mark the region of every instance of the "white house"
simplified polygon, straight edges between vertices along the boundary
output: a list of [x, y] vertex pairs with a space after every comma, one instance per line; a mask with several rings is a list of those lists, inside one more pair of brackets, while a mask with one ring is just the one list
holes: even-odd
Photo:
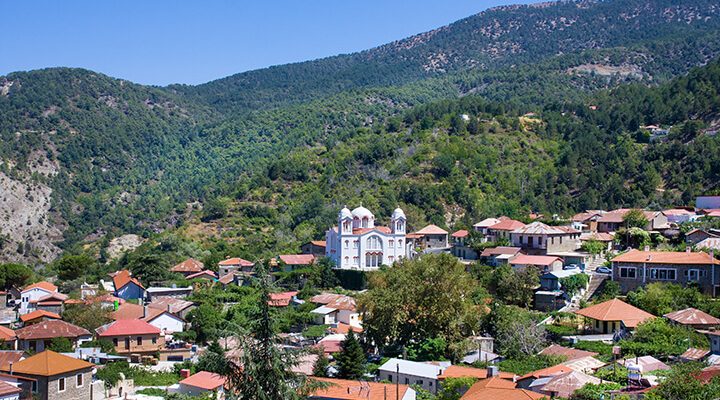
[[398, 260], [407, 257], [408, 251], [406, 240], [406, 216], [400, 208], [395, 209], [391, 216], [390, 227], [375, 226], [375, 217], [368, 209], [361, 206], [351, 211], [346, 207], [339, 212], [338, 219], [338, 225], [328, 230], [326, 234], [326, 256], [333, 260], [338, 269], [373, 270], [383, 265], [391, 265]]
[[52, 294], [57, 293], [58, 288], [53, 284], [45, 281], [28, 285], [21, 293], [21, 302], [19, 310], [19, 314], [22, 315], [29, 313], [35, 309], [34, 304], [40, 299]]
[[397, 383], [409, 385], [416, 385], [432, 393], [437, 393], [438, 377], [450, 364], [449, 362], [434, 364], [404, 360], [394, 358], [389, 360], [379, 368], [378, 372], [380, 381], [387, 381], [391, 383]]
[[141, 318], [146, 322], [160, 329], [163, 335], [171, 335], [174, 333], [183, 332], [185, 321], [176, 315], [171, 313], [167, 310], [159, 309], [146, 306], [145, 317]]

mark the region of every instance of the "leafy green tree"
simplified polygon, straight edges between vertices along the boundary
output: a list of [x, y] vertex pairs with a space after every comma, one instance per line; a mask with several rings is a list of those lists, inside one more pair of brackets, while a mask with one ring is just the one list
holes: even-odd
[[196, 368], [201, 371], [206, 371], [216, 373], [221, 375], [225, 375], [230, 372], [229, 362], [225, 355], [225, 351], [219, 344], [217, 341], [212, 341], [201, 355], [198, 360]]
[[594, 384], [590, 383], [577, 390], [571, 395], [570, 400], [595, 400], [600, 399], [604, 396], [610, 391], [618, 390], [622, 387], [619, 383], [607, 382], [608, 383]]
[[539, 283], [539, 275], [536, 269], [530, 268], [518, 271], [507, 265], [497, 267], [493, 274], [491, 281], [491, 287], [492, 287], [497, 299], [507, 304], [515, 305], [527, 308], [532, 305], [534, 290]]
[[478, 379], [465, 377], [463, 378], [446, 378], [443, 382], [440, 390], [435, 397], [436, 400], [459, 400], [462, 396]]
[[479, 316], [473, 300], [475, 281], [465, 270], [464, 266], [455, 258], [447, 254], [437, 255], [428, 254], [414, 260], [402, 259], [396, 267], [373, 272], [369, 277], [370, 286], [367, 292], [360, 296], [359, 304], [363, 317], [364, 332], [367, 338], [382, 348], [388, 346], [404, 346], [434, 338], [442, 338], [449, 344], [460, 342], [479, 328]]
[[589, 275], [582, 273], [577, 274], [573, 275], [560, 279], [560, 283], [562, 288], [568, 295], [572, 296], [577, 293], [582, 289], [586, 288], [589, 282]]
[[229, 200], [225, 198], [221, 198], [217, 197], [210, 200], [204, 205], [201, 219], [203, 222], [207, 222], [227, 216], [228, 212], [228, 206]]
[[0, 264], [0, 285], [4, 288], [12, 288], [10, 287], [22, 288], [32, 280], [35, 275], [32, 269], [26, 265], [14, 263], [7, 263], [3, 264]]
[[189, 313], [188, 318], [191, 323], [192, 328], [196, 333], [196, 339], [201, 342], [209, 342], [215, 340], [218, 336], [218, 332], [222, 318], [221, 311], [211, 304], [201, 304]]
[[544, 326], [538, 326], [538, 320], [539, 316], [533, 313], [515, 306], [510, 306], [494, 303], [491, 308], [487, 323], [487, 328], [495, 339], [500, 353], [509, 358], [514, 359], [533, 355], [538, 353], [546, 344]]
[[619, 283], [615, 281], [607, 280], [602, 283], [602, 286], [600, 292], [598, 295], [598, 301], [602, 301], [609, 300], [615, 298], [621, 294], [621, 288]]
[[357, 338], [352, 330], [350, 330], [341, 345], [341, 351], [335, 355], [338, 369], [338, 376], [343, 379], [347, 379], [356, 380], [361, 378], [365, 371], [365, 367], [366, 359], [365, 354]]
[[97, 261], [91, 257], [85, 254], [81, 254], [77, 255], [67, 255], [63, 256], [55, 262], [54, 266], [57, 272], [59, 279], [66, 281], [74, 280], [94, 270], [97, 266]]
[[322, 288], [333, 288], [339, 286], [340, 282], [333, 270], [333, 262], [327, 257], [321, 257], [314, 263], [310, 277], [310, 282], [313, 287]]
[[654, 315], [660, 316], [675, 311], [691, 307], [696, 308], [702, 308], [706, 300], [707, 296], [703, 295], [696, 287], [690, 286], [685, 287], [677, 284], [654, 282], [627, 293], [627, 299], [629, 303]]
[[648, 220], [642, 210], [634, 209], [627, 212], [623, 217], [623, 221], [624, 225], [627, 229], [632, 228], [639, 228], [644, 229], [647, 225], [649, 221]]
[[313, 376], [320, 377], [327, 377], [327, 370], [329, 366], [329, 360], [325, 355], [323, 351], [318, 351], [318, 358], [313, 366]]
[[430, 338], [418, 343], [413, 343], [409, 345], [407, 350], [409, 359], [416, 361], [435, 361], [444, 360], [447, 353], [447, 344], [443, 338]]
[[264, 263], [260, 262], [255, 265], [257, 288], [260, 294], [258, 306], [250, 330], [250, 338], [242, 342], [242, 354], [238, 363], [230, 363], [231, 370], [228, 374], [228, 380], [231, 387], [229, 397], [245, 400], [289, 400], [305, 398], [316, 386], [308, 382], [304, 375], [294, 373], [291, 369], [299, 363], [300, 353], [290, 351], [278, 346], [279, 342], [271, 316], [271, 312], [269, 304], [271, 288], [268, 272]]
[[703, 382], [696, 376], [704, 366], [699, 363], [680, 363], [673, 366], [669, 372], [658, 386], [646, 394], [645, 398], [649, 400], [712, 400], [717, 399], [720, 395], [720, 376], [716, 376], [708, 382]]
[[80, 326], [92, 332], [99, 327], [113, 321], [111, 310], [98, 303], [88, 304], [68, 305], [63, 312], [63, 320], [78, 326]]
[[685, 352], [689, 347], [702, 348], [709, 348], [708, 340], [706, 336], [685, 327], [671, 324], [663, 318], [655, 318], [639, 324], [632, 337], [621, 341], [620, 344], [623, 355], [633, 355], [640, 356], [644, 355], [663, 356], [677, 356]]
[[601, 242], [597, 240], [592, 239], [585, 241], [581, 244], [581, 249], [591, 254], [596, 255], [603, 253], [607, 249], [606, 245]]
[[60, 353], [65, 352], [73, 352], [73, 345], [70, 339], [63, 337], [56, 337], [51, 339], [49, 349], [50, 350]]

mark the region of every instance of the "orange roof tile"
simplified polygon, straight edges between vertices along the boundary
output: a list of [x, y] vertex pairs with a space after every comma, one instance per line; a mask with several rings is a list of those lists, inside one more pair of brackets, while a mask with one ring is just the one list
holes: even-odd
[[11, 341], [16, 339], [16, 335], [14, 331], [11, 329], [1, 326], [0, 327], [0, 341], [2, 342], [7, 341]]
[[319, 247], [326, 247], [326, 241], [322, 240], [314, 240], [310, 242], [312, 244]]
[[601, 321], [622, 321], [625, 326], [629, 328], [634, 328], [643, 321], [656, 317], [651, 314], [624, 302], [618, 299], [613, 299], [602, 303], [590, 306], [586, 308], [576, 311], [575, 313], [589, 318]]
[[295, 255], [278, 255], [279, 259], [284, 263], [288, 265], [309, 265], [313, 264], [315, 260], [315, 256], [311, 254], [299, 254]]
[[22, 292], [24, 292], [35, 288], [39, 288], [45, 290], [49, 292], [55, 292], [58, 290], [57, 286], [51, 283], [46, 281], [42, 281], [42, 282], [35, 283], [28, 286], [24, 288]]
[[688, 308], [676, 311], [664, 315], [664, 317], [677, 323], [684, 325], [720, 325], [720, 319], [702, 311], [694, 308]]
[[255, 265], [256, 264], [252, 262], [241, 258], [235, 257], [233, 258], [229, 258], [218, 263], [219, 266], [229, 266], [238, 265], [242, 267], [251, 267]]
[[16, 363], [25, 357], [25, 352], [22, 350], [0, 350], [0, 369], [4, 369], [8, 368], [10, 363]]
[[391, 229], [388, 227], [380, 226], [376, 226], [373, 228], [353, 228], [353, 232], [351, 232], [355, 235], [360, 235], [369, 232], [374, 231], [374, 230], [382, 233], [389, 234], [391, 233]]
[[144, 287], [137, 279], [133, 278], [128, 270], [123, 270], [116, 272], [113, 276], [113, 281], [115, 290], [118, 290], [125, 286], [131, 282], [144, 289]]
[[95, 365], [85, 361], [64, 355], [48, 350], [41, 352], [18, 362], [13, 365], [13, 373], [26, 374], [31, 375], [44, 376], [48, 377], [87, 369], [92, 369]]
[[140, 319], [127, 319], [125, 320], [119, 320], [103, 326], [97, 329], [98, 337], [126, 336], [135, 335], [148, 335], [159, 334], [161, 333], [160, 329]]
[[19, 340], [49, 339], [57, 337], [64, 337], [74, 339], [83, 336], [91, 336], [91, 334], [88, 330], [61, 320], [48, 320], [18, 329], [15, 332]]
[[515, 383], [494, 377], [493, 378], [480, 380], [470, 387], [466, 393], [461, 398], [461, 400], [533, 400], [547, 398], [544, 395], [524, 389], [519, 389], [515, 388]]
[[535, 378], [539, 378], [552, 376], [564, 373], [573, 371], [573, 369], [568, 366], [561, 364], [553, 366], [531, 372], [522, 376], [520, 379]]
[[227, 379], [223, 376], [218, 374], [205, 371], [200, 371], [184, 379], [179, 382], [180, 384], [194, 387], [209, 391], [214, 390], [225, 385]]
[[517, 220], [507, 219], [508, 220], [503, 220], [496, 224], [489, 227], [488, 229], [492, 230], [513, 231], [517, 229], [521, 228], [525, 226], [525, 224]]
[[421, 235], [444, 235], [448, 234], [448, 232], [441, 228], [435, 225], [431, 224], [414, 233]]
[[191, 274], [187, 276], [186, 277], [187, 280], [198, 279], [206, 278], [215, 279], [217, 278], [216, 273], [210, 270], [204, 270], [199, 272]]
[[171, 268], [171, 272], [180, 273], [188, 273], [199, 272], [204, 269], [204, 264], [197, 260], [192, 258], [188, 258], [188, 259], [176, 265]]
[[219, 282], [222, 284], [227, 285], [233, 282], [235, 276], [233, 272], [231, 272], [219, 278], [218, 281]]
[[125, 302], [119, 306], [117, 310], [112, 313], [112, 316], [114, 320], [134, 319], [138, 319], [142, 317], [144, 309], [144, 307], [140, 305], [128, 302]]
[[481, 254], [482, 257], [488, 257], [505, 254], [512, 255], [516, 254], [522, 250], [518, 247], [498, 246], [499, 247], [488, 248], [484, 249]]
[[459, 230], [455, 232], [451, 235], [451, 236], [455, 238], [460, 238], [467, 237], [469, 234], [470, 233], [466, 230]]
[[290, 292], [272, 293], [269, 294], [270, 299], [268, 301], [268, 305], [275, 307], [285, 307], [289, 305], [293, 297], [299, 293], [296, 291], [288, 291]]
[[20, 320], [24, 323], [30, 321], [43, 317], [53, 319], [61, 319], [61, 316], [55, 313], [44, 310], [36, 310], [29, 313], [20, 316]]
[[7, 396], [22, 393], [22, 389], [9, 383], [4, 381], [0, 381], [0, 396]]
[[[321, 399], [349, 400], [401, 400], [405, 395], [410, 386], [375, 382], [347, 380], [330, 378], [319, 378], [313, 377], [311, 379], [327, 383], [327, 387], [315, 391], [311, 396], [312, 398]], [[399, 399], [396, 396], [399, 388]]]
[[615, 262], [622, 262], [639, 263], [654, 264], [658, 263], [663, 264], [692, 265], [709, 265], [713, 264], [720, 265], [720, 261], [716, 260], [707, 253], [703, 252], [675, 252], [653, 251], [640, 251], [634, 249], [615, 257], [610, 261]]
[[[487, 369], [483, 368], [479, 368], [457, 365], [451, 365], [441, 372], [437, 379], [460, 378], [468, 377], [482, 379], [487, 378]], [[507, 372], [500, 372], [497, 378], [504, 379], [508, 379], [512, 380], [515, 376], [515, 374]]]

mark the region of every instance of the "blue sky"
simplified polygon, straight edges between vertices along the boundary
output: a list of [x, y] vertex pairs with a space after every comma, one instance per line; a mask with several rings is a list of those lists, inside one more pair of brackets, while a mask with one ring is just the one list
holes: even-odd
[[17, 0], [2, 2], [3, 25], [0, 40], [0, 76], [15, 71], [57, 66], [82, 67], [139, 83], [162, 85], [173, 83], [197, 84], [248, 70], [362, 50], [432, 29], [476, 13], [492, 6], [526, 1], [498, 0], [280, 0], [232, 1], [210, 0], [195, 1], [141, 0], [70, 0], [54, 1]]

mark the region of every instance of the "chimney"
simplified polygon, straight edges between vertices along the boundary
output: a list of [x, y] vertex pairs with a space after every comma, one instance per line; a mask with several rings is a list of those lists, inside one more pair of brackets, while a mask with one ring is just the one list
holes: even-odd
[[149, 306], [145, 305], [143, 307], [143, 311], [142, 318], [145, 318], [147, 314], [147, 307]]
[[687, 246], [686, 249], [686, 253], [690, 253], [692, 252], [692, 248], [689, 246]]
[[644, 247], [644, 251], [647, 252], [651, 251], [650, 250], [650, 246], [648, 245], [647, 245]]
[[487, 367], [487, 376], [488, 378], [497, 376], [499, 375], [499, 371], [498, 367], [494, 365], [491, 365]]
[[169, 303], [167, 306], [167, 311], [168, 313], [172, 313], [171, 310], [171, 306]]
[[9, 363], [9, 374], [12, 375], [13, 373], [13, 363], [11, 360]]
[[189, 377], [190, 375], [190, 370], [188, 369], [182, 369], [180, 372], [180, 377], [183, 379], [185, 379]]

